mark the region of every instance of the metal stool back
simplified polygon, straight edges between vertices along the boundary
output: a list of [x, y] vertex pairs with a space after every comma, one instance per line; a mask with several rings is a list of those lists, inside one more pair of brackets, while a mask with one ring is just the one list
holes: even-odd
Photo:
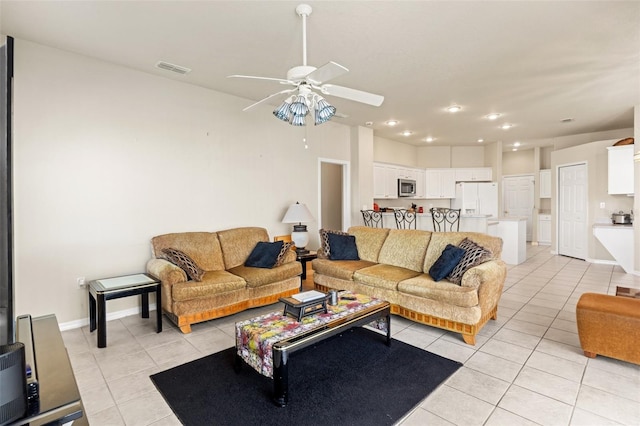
[[461, 209], [439, 208], [431, 208], [430, 211], [432, 216], [434, 231], [437, 232], [459, 232], [459, 225], [460, 215]]
[[394, 212], [394, 216], [396, 221], [397, 229], [417, 229], [417, 224], [416, 215], [415, 211], [411, 210], [401, 209], [395, 209]]
[[362, 216], [363, 214], [363, 219], [365, 226], [377, 228], [383, 228], [383, 217], [381, 211], [369, 210], [361, 210]]

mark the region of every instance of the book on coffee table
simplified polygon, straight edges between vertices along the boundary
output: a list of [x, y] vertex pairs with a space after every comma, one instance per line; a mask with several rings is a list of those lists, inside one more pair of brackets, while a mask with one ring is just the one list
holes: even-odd
[[308, 291], [307, 291], [292, 295], [291, 297], [299, 301], [300, 302], [308, 302], [321, 299], [326, 297], [326, 294], [315, 290], [310, 290]]

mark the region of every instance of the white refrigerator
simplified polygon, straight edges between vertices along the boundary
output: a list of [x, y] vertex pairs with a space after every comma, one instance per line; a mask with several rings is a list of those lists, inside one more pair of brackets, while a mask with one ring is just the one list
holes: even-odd
[[485, 214], [494, 217], [498, 217], [498, 186], [496, 182], [461, 182], [456, 184], [456, 198], [451, 200], [451, 208], [457, 209], [461, 209], [461, 215]]

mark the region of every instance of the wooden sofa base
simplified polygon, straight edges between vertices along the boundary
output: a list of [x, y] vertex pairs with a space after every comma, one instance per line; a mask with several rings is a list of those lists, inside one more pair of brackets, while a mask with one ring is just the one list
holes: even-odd
[[182, 333], [186, 334], [191, 333], [191, 325], [202, 322], [234, 314], [250, 308], [262, 306], [278, 302], [279, 298], [286, 297], [299, 293], [299, 289], [296, 288], [276, 294], [254, 299], [248, 299], [234, 304], [186, 315], [176, 315], [163, 309], [166, 316], [179, 327]]
[[[497, 320], [497, 305], [480, 318], [477, 324], [468, 324], [450, 320], [415, 311], [396, 304], [391, 303], [391, 313], [406, 318], [415, 322], [427, 325], [432, 326], [462, 334], [464, 342], [470, 345], [475, 345], [476, 341], [475, 336], [490, 319]], [[314, 283], [317, 290], [327, 292], [330, 288], [318, 283]]]
[[475, 336], [490, 319], [497, 320], [497, 306], [481, 318], [477, 324], [467, 324], [445, 319], [438, 317], [414, 311], [404, 307], [391, 304], [391, 313], [404, 317], [415, 322], [451, 331], [462, 334], [464, 342], [470, 345], [475, 345], [476, 341]]

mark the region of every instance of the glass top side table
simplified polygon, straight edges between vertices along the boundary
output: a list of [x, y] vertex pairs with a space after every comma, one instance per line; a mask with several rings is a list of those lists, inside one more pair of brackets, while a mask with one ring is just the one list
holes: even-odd
[[137, 295], [141, 295], [142, 307], [142, 318], [149, 318], [149, 293], [155, 292], [156, 296], [156, 308], [157, 320], [156, 329], [159, 334], [162, 330], [161, 284], [159, 280], [148, 274], [135, 274], [110, 278], [100, 279], [89, 282], [89, 311], [90, 333], [97, 329], [98, 333], [98, 348], [103, 348], [107, 346], [106, 331], [106, 301], [114, 299]]

